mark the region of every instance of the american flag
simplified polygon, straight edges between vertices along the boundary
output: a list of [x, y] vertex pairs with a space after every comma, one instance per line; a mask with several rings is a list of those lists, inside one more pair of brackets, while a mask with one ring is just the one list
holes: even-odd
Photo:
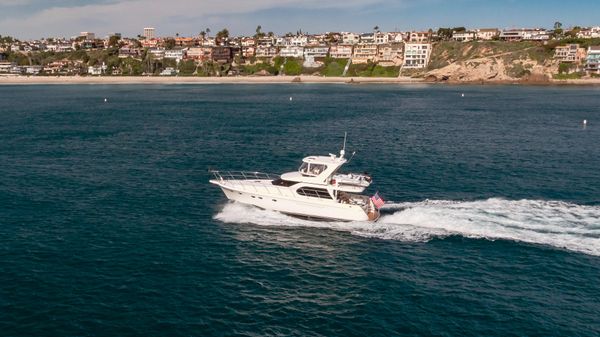
[[374, 196], [371, 197], [371, 200], [377, 209], [380, 209], [385, 203], [385, 202], [379, 195], [377, 191]]

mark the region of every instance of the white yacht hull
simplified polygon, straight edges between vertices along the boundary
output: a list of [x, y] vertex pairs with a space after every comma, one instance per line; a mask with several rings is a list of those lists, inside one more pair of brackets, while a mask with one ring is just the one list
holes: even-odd
[[255, 181], [254, 185], [232, 183], [231, 181], [211, 180], [210, 182], [220, 187], [228, 199], [245, 204], [255, 206], [261, 208], [280, 212], [285, 214], [313, 219], [337, 221], [372, 221], [377, 219], [378, 214], [369, 216], [362, 207], [358, 205], [344, 204], [331, 200], [325, 200], [308, 197], [298, 196], [292, 191], [285, 187], [269, 186], [270, 182], [262, 181], [264, 182]]

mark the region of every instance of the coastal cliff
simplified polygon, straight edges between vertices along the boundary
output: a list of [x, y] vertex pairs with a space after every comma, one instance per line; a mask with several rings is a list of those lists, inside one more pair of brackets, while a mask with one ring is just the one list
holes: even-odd
[[477, 82], [481, 83], [494, 82], [549, 82], [554, 74], [558, 73], [560, 63], [553, 59], [553, 51], [551, 47], [540, 43], [530, 42], [511, 43], [494, 41], [486, 42], [471, 42], [467, 43], [455, 42], [441, 42], [434, 45], [430, 62], [427, 69], [413, 75], [421, 77], [430, 82]]

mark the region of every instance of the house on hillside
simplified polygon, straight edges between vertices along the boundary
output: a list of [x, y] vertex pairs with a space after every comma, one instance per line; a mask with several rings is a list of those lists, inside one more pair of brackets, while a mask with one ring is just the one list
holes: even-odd
[[461, 42], [467, 42], [475, 40], [477, 36], [475, 31], [461, 31], [459, 32], [453, 32], [452, 37], [453, 40]]
[[585, 70], [590, 74], [600, 74], [600, 46], [590, 46], [587, 51]]
[[432, 45], [427, 43], [407, 43], [404, 47], [404, 58], [403, 67], [415, 69], [427, 67], [431, 55]]
[[358, 34], [347, 32], [343, 32], [342, 35], [342, 43], [345, 45], [352, 45], [356, 44], [360, 42], [360, 37]]
[[495, 28], [485, 28], [483, 29], [477, 29], [476, 32], [476, 39], [478, 40], [482, 40], [486, 41], [495, 39], [496, 38], [500, 35], [500, 33], [499, 29]]
[[400, 66], [403, 62], [403, 52], [404, 52], [403, 48], [404, 44], [402, 43], [388, 43], [390, 44], [378, 45], [378, 55], [377, 60], [380, 66]]
[[357, 64], [366, 63], [370, 61], [373, 62], [377, 59], [378, 53], [378, 48], [376, 44], [364, 44], [362, 43], [354, 46], [354, 50], [352, 58], [352, 63]]
[[353, 50], [353, 46], [351, 45], [334, 45], [330, 47], [330, 57], [335, 58], [345, 59], [353, 57], [352, 56]]
[[412, 31], [408, 36], [409, 42], [416, 43], [425, 43], [430, 41], [432, 37], [432, 33], [428, 31]]
[[580, 44], [569, 44], [565, 46], [557, 46], [555, 49], [554, 58], [560, 62], [565, 62], [570, 63], [581, 64], [586, 58], [586, 52], [585, 48], [580, 48]]
[[299, 46], [287, 46], [282, 48], [281, 48], [279, 52], [279, 56], [287, 58], [303, 58], [304, 56], [304, 48]]

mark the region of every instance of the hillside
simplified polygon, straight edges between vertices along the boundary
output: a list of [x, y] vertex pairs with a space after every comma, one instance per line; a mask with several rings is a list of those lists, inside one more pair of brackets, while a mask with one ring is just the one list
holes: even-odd
[[552, 78], [552, 74], [558, 73], [558, 62], [553, 60], [553, 46], [547, 45], [537, 42], [510, 42], [488, 41], [486, 42], [441, 42], [434, 45], [430, 63], [426, 71], [419, 74], [428, 80], [433, 81], [464, 82], [493, 82], [529, 80], [542, 81]]

